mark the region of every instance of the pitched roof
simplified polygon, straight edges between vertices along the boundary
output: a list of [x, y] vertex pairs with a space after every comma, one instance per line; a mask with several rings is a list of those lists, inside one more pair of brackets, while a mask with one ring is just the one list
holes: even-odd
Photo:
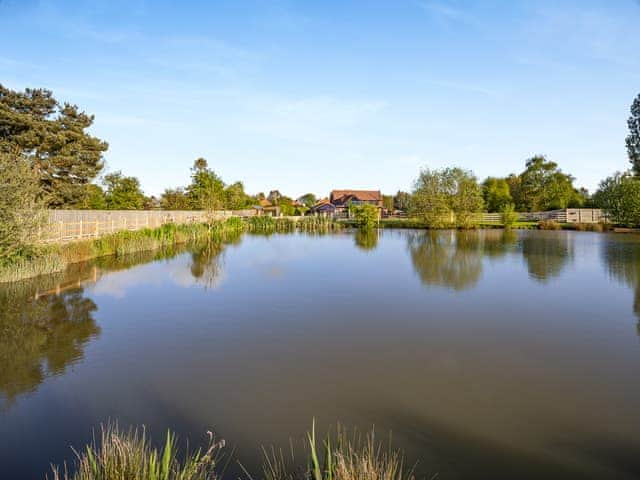
[[330, 199], [334, 202], [342, 198], [348, 197], [356, 200], [363, 201], [382, 201], [382, 196], [380, 191], [366, 190], [332, 190]]

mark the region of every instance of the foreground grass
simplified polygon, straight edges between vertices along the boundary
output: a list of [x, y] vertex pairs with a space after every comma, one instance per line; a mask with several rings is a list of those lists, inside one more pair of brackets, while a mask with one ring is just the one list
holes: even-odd
[[53, 467], [52, 480], [210, 480], [218, 478], [216, 471], [221, 450], [224, 446], [224, 441], [216, 442], [209, 431], [209, 444], [206, 449], [186, 453], [183, 460], [179, 459], [175, 435], [168, 431], [163, 449], [153, 448], [143, 428], [124, 432], [115, 425], [109, 425], [102, 428], [101, 436], [76, 454], [76, 460], [70, 471], [65, 467]]
[[[219, 468], [225, 441], [216, 442], [212, 434], [208, 431], [209, 439], [206, 448], [180, 454], [175, 436], [168, 431], [163, 448], [154, 448], [144, 429], [121, 431], [115, 423], [102, 428], [99, 437], [80, 451], [74, 451], [77, 457], [71, 466], [52, 467], [52, 480], [218, 480], [222, 474]], [[349, 434], [339, 427], [336, 435], [326, 437], [324, 441], [317, 441], [314, 423], [304, 443], [304, 456], [296, 460], [293, 448], [285, 455], [280, 449], [263, 449], [263, 480], [411, 480], [414, 472], [405, 468], [402, 453], [377, 440], [373, 431], [363, 437], [356, 432]], [[253, 476], [243, 468], [249, 480], [255, 480]]]

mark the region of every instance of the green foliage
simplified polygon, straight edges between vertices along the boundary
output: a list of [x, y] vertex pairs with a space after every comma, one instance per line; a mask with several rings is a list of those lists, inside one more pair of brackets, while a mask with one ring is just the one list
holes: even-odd
[[135, 177], [125, 176], [119, 171], [105, 175], [103, 182], [106, 188], [105, 197], [105, 204], [107, 209], [120, 210], [125, 210], [142, 209], [146, 199], [141, 189], [139, 180]]
[[85, 186], [85, 194], [83, 199], [81, 203], [75, 207], [82, 209], [102, 210], [107, 208], [107, 204], [104, 190], [99, 185], [93, 184], [89, 184]]
[[501, 212], [507, 205], [512, 204], [513, 200], [507, 180], [503, 178], [488, 177], [483, 183], [483, 195], [485, 207], [488, 212]]
[[187, 194], [190, 204], [193, 209], [214, 211], [212, 210], [218, 210], [223, 208], [225, 199], [224, 184], [222, 180], [213, 170], [209, 169], [207, 161], [203, 158], [198, 158], [194, 163], [192, 170], [192, 181], [187, 190]]
[[640, 93], [634, 100], [631, 107], [631, 115], [628, 120], [629, 135], [626, 138], [626, 145], [629, 158], [635, 175], [640, 176]]
[[353, 215], [357, 225], [362, 228], [371, 229], [375, 227], [378, 223], [380, 214], [379, 209], [375, 205], [367, 204], [360, 205], [355, 205], [351, 207], [351, 211]]
[[187, 196], [183, 188], [177, 188], [175, 189], [166, 189], [163, 193], [160, 198], [160, 207], [165, 210], [189, 210], [191, 205]]
[[629, 226], [635, 226], [640, 225], [640, 179], [629, 174], [617, 173], [601, 182], [598, 190], [594, 195], [593, 200], [595, 204], [609, 215], [614, 223]]
[[253, 203], [251, 197], [245, 193], [243, 183], [238, 181], [226, 187], [224, 191], [224, 208], [228, 210], [241, 210], [250, 207]]
[[515, 207], [512, 203], [508, 203], [503, 206], [501, 210], [501, 221], [505, 228], [509, 229], [513, 227], [516, 222], [518, 221], [519, 217], [518, 213], [515, 212]]
[[413, 215], [422, 217], [430, 228], [441, 228], [449, 226], [455, 226], [466, 228], [474, 226], [477, 221], [477, 213], [481, 212], [483, 206], [482, 191], [475, 176], [471, 172], [456, 168], [446, 168], [441, 170], [423, 170], [415, 183], [414, 191], [412, 195], [412, 205], [410, 210]]
[[23, 155], [29, 158], [38, 173], [40, 186], [45, 195], [48, 206], [55, 207], [78, 204], [82, 201], [85, 187], [99, 174], [103, 167], [102, 153], [107, 150], [108, 144], [88, 134], [86, 130], [92, 125], [94, 117], [79, 110], [77, 106], [68, 104], [60, 104], [53, 96], [51, 91], [43, 89], [27, 89], [23, 92], [17, 92], [0, 85], [0, 152]]
[[314, 205], [317, 203], [317, 197], [312, 193], [307, 193], [299, 198], [298, 200], [308, 208], [312, 207]]
[[394, 197], [391, 195], [383, 195], [383, 208], [391, 213], [394, 209]]
[[549, 161], [543, 156], [538, 155], [526, 161], [526, 169], [520, 176], [520, 189], [518, 197], [520, 203], [519, 207], [527, 211], [543, 211], [567, 208], [571, 202], [576, 200], [576, 191], [573, 185], [573, 176], [563, 173], [555, 162]]
[[406, 213], [410, 208], [411, 202], [411, 194], [403, 191], [398, 191], [394, 197], [394, 208], [401, 210]]
[[53, 480], [107, 480], [124, 479], [147, 480], [217, 480], [216, 469], [224, 441], [216, 442], [209, 431], [209, 442], [205, 450], [188, 451], [183, 455], [179, 455], [175, 434], [168, 431], [163, 449], [159, 450], [153, 447], [144, 429], [124, 431], [120, 430], [117, 424], [111, 424], [102, 427], [99, 439], [78, 452], [72, 475], [65, 470], [61, 473], [59, 467], [53, 467]]
[[32, 249], [31, 245], [37, 242], [38, 229], [43, 220], [43, 201], [40, 196], [40, 188], [38, 174], [27, 159], [21, 155], [13, 155], [0, 153], [0, 264], [8, 262], [14, 257], [25, 254]]

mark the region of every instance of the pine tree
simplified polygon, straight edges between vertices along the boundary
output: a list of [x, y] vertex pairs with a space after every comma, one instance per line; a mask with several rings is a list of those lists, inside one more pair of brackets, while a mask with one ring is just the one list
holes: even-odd
[[631, 107], [631, 115], [628, 120], [629, 134], [626, 139], [626, 145], [629, 158], [635, 175], [640, 176], [640, 93], [635, 99]]
[[69, 104], [60, 104], [53, 96], [51, 91], [44, 89], [27, 89], [23, 92], [12, 91], [0, 84], [0, 152], [16, 155], [22, 155], [31, 161], [38, 174], [40, 185], [50, 207], [60, 207], [82, 203], [87, 192], [87, 185], [99, 174], [103, 167], [103, 155], [109, 144], [85, 132], [93, 123], [94, 117], [79, 110], [77, 106]]

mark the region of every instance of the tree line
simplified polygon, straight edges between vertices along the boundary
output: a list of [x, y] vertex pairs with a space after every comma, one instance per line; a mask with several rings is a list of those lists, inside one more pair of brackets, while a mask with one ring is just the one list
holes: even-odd
[[[109, 144], [87, 132], [95, 118], [74, 105], [59, 102], [48, 89], [29, 89], [15, 91], [0, 85], [0, 166], [2, 177], [0, 188], [0, 234], [5, 235], [9, 224], [15, 224], [15, 218], [39, 206], [47, 208], [122, 209], [160, 208], [167, 209], [224, 209], [237, 210], [263, 204], [277, 206], [284, 215], [304, 214], [318, 199], [311, 193], [295, 200], [273, 189], [269, 194], [248, 195], [242, 182], [225, 183], [203, 157], [193, 162], [189, 186], [165, 189], [159, 198], [145, 196], [138, 178], [117, 171], [104, 174], [104, 156]], [[523, 172], [502, 177], [488, 177], [481, 184], [472, 172], [459, 168], [421, 171], [412, 191], [383, 196], [385, 210], [400, 210], [414, 216], [422, 216], [435, 226], [448, 216], [455, 218], [462, 227], [468, 224], [477, 212], [540, 211], [573, 207], [600, 207], [610, 213], [617, 223], [640, 225], [640, 94], [633, 102], [628, 123], [629, 133], [625, 142], [632, 168], [625, 172], [617, 172], [601, 182], [597, 191], [592, 196], [584, 189], [575, 187], [575, 177], [562, 171], [558, 165], [541, 154], [526, 160]]]

